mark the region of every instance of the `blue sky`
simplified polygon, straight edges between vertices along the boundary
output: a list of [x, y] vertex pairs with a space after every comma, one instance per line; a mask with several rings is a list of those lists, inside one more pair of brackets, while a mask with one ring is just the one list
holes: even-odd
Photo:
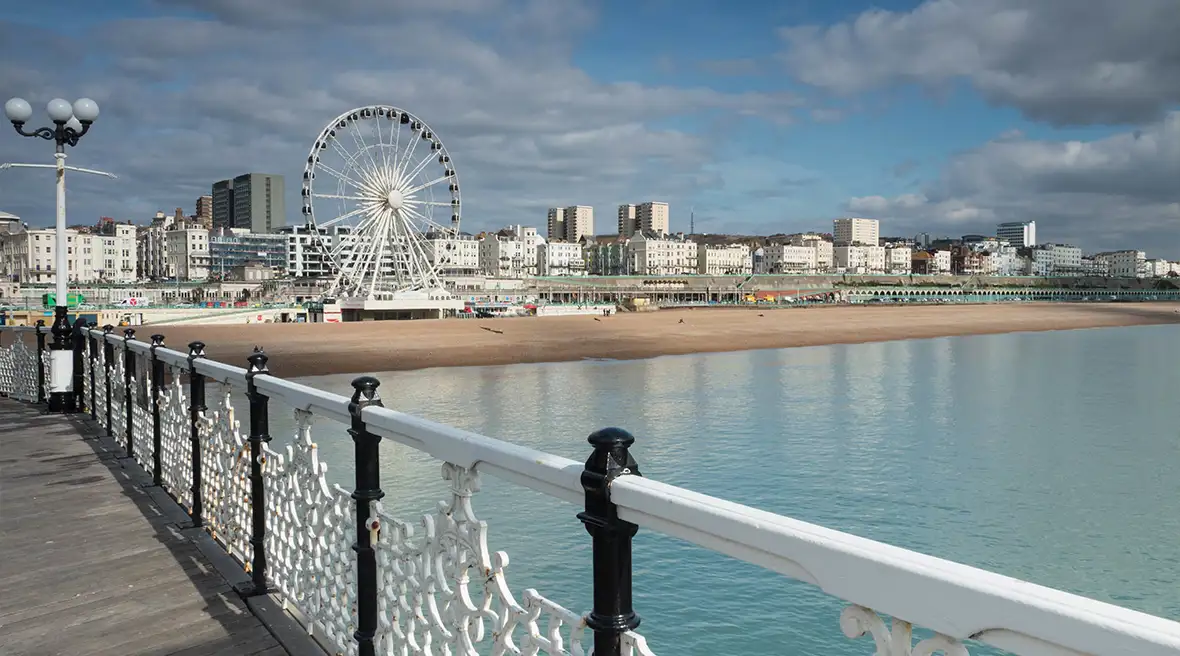
[[[0, 93], [25, 96], [39, 109], [53, 95], [96, 97], [104, 115], [71, 156], [71, 163], [114, 171], [121, 180], [70, 179], [71, 222], [89, 222], [102, 215], [145, 222], [156, 210], [191, 209], [212, 181], [250, 170], [280, 173], [288, 178], [288, 223], [300, 222], [298, 179], [307, 150], [324, 122], [353, 107], [383, 102], [410, 110], [430, 123], [451, 151], [464, 184], [464, 229], [476, 231], [514, 223], [542, 224], [549, 205], [593, 204], [599, 233], [611, 233], [616, 204], [654, 199], [671, 202], [673, 229], [687, 229], [689, 207], [695, 207], [699, 230], [756, 233], [830, 229], [832, 218], [853, 214], [881, 218], [885, 234], [990, 232], [999, 220], [1036, 219], [1044, 239], [1080, 243], [1087, 251], [1138, 246], [1153, 256], [1180, 258], [1180, 203], [1174, 182], [1180, 171], [1180, 78], [1174, 34], [1180, 23], [1171, 0], [1091, 0], [1082, 13], [1068, 0], [717, 2], [702, 0], [436, 0], [291, 0], [278, 15], [262, 0], [129, 0], [113, 3], [60, 1], [52, 24], [30, 4], [14, 7], [0, 24]], [[0, 208], [42, 225], [52, 217], [52, 184], [31, 171], [0, 173]], [[11, 135], [0, 140], [0, 161], [48, 160], [48, 149]]]

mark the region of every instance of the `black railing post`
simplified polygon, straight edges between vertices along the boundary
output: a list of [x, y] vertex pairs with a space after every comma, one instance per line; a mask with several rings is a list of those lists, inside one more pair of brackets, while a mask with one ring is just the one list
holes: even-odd
[[97, 363], [98, 348], [96, 339], [90, 331], [97, 326], [96, 322], [90, 322], [87, 326], [87, 339], [89, 346], [88, 356], [90, 364], [90, 403], [89, 407], [92, 420], [97, 420], [97, 410], [95, 384], [96, 380], [95, 368]]
[[610, 500], [610, 486], [615, 479], [624, 475], [641, 475], [629, 449], [635, 438], [623, 429], [605, 428], [590, 435], [588, 441], [595, 449], [586, 462], [581, 481], [585, 494], [585, 511], [577, 515], [592, 537], [593, 563], [593, 608], [587, 619], [587, 625], [594, 633], [593, 656], [620, 656], [622, 652], [622, 634], [639, 626], [641, 620], [632, 607], [632, 539], [638, 529], [637, 525], [618, 519], [618, 507]]
[[86, 334], [86, 320], [78, 316], [74, 324], [72, 336], [73, 358], [73, 391], [74, 399], [73, 412], [85, 412], [85, 383], [84, 360], [87, 343]]
[[358, 644], [359, 656], [375, 656], [375, 637], [378, 625], [378, 594], [376, 556], [372, 543], [373, 530], [378, 528], [377, 517], [370, 517], [371, 503], [383, 499], [384, 493], [380, 488], [379, 445], [381, 437], [369, 432], [362, 417], [364, 407], [383, 405], [376, 391], [380, 384], [374, 376], [362, 376], [351, 381], [354, 391], [349, 406], [351, 426], [348, 432], [354, 441], [355, 461], [355, 490], [351, 496], [356, 502], [357, 524], [357, 540], [352, 549], [357, 553], [357, 604], [358, 622], [354, 637]]
[[113, 369], [114, 352], [113, 345], [109, 340], [109, 336], [113, 331], [113, 326], [108, 324], [103, 327], [104, 334], [102, 338], [104, 357], [104, 368], [106, 405], [105, 410], [105, 423], [107, 437], [113, 437], [111, 412], [112, 396], [112, 388], [111, 373]]
[[269, 397], [258, 390], [254, 376], [270, 374], [267, 365], [268, 357], [259, 346], [254, 351], [248, 358], [249, 365], [246, 375], [248, 400], [250, 405], [249, 422], [251, 505], [252, 521], [250, 542], [252, 546], [251, 581], [250, 588], [241, 590], [244, 596], [256, 596], [268, 593], [267, 574], [267, 558], [265, 549], [266, 527], [266, 504], [263, 474], [264, 451], [263, 445], [270, 442], [268, 408]]
[[191, 509], [192, 527], [203, 527], [203, 509], [201, 485], [202, 474], [199, 429], [200, 416], [207, 409], [205, 405], [205, 377], [195, 371], [195, 360], [204, 357], [205, 344], [199, 341], [189, 343], [188, 363], [190, 382], [190, 433], [192, 468], [192, 484], [191, 488], [192, 502]]
[[46, 338], [45, 334], [42, 330], [45, 325], [44, 320], [37, 320], [35, 324], [36, 354], [37, 372], [38, 370], [37, 383], [37, 403], [43, 403], [47, 401], [45, 394], [45, 384], [47, 373], [45, 370], [43, 354], [46, 346]]
[[136, 362], [135, 354], [131, 351], [129, 343], [133, 340], [135, 331], [132, 327], [124, 330], [123, 346], [124, 368], [124, 399], [126, 424], [125, 428], [126, 448], [127, 458], [134, 457], [133, 421], [134, 413], [134, 404], [132, 383]]
[[153, 448], [152, 471], [153, 485], [162, 486], [162, 426], [160, 410], [160, 398], [164, 385], [165, 370], [163, 362], [158, 358], [157, 349], [164, 346], [164, 336], [160, 334], [152, 334], [151, 339], [150, 356], [152, 387], [150, 391], [153, 420], [153, 434], [152, 438]]

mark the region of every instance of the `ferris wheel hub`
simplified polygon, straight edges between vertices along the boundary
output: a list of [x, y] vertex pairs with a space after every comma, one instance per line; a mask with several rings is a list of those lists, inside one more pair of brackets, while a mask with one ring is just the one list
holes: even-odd
[[394, 189], [387, 193], [385, 201], [389, 209], [398, 210], [402, 208], [405, 200], [401, 191]]

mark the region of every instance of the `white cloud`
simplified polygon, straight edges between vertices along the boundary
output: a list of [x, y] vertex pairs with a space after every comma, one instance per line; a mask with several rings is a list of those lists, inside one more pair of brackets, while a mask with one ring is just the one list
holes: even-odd
[[853, 93], [900, 83], [940, 87], [961, 78], [968, 81], [991, 102], [1017, 107], [1031, 118], [1057, 123], [1136, 123], [1156, 119], [1167, 108], [1180, 102], [1180, 12], [1174, 0], [927, 0], [910, 12], [897, 12], [874, 9], [835, 25], [784, 28], [781, 33], [787, 47], [782, 57], [793, 74], [806, 83], [841, 93]]
[[952, 232], [990, 232], [995, 221], [1037, 219], [1039, 236], [1046, 240], [1074, 242], [1090, 250], [1126, 247], [1145, 248], [1162, 257], [1180, 258], [1180, 198], [1175, 181], [1180, 180], [1180, 112], [1171, 112], [1158, 122], [1138, 130], [1091, 141], [1037, 141], [1010, 134], [952, 158], [938, 179], [921, 193], [888, 198], [880, 196], [855, 197], [848, 202], [848, 210], [889, 219], [900, 230], [916, 231], [939, 225]]
[[[571, 64], [571, 46], [596, 19], [588, 4], [563, 0], [385, 0], [292, 1], [280, 12], [257, 0], [156, 0], [161, 6], [184, 9], [190, 17], [123, 20], [99, 25], [74, 37], [21, 26], [0, 24], [0, 89], [40, 103], [56, 95], [93, 97], [102, 105], [102, 117], [69, 157], [72, 163], [116, 172], [120, 181], [70, 178], [71, 221], [93, 221], [100, 212], [141, 221], [159, 209], [190, 208], [213, 181], [250, 170], [285, 174], [288, 181], [288, 223], [299, 223], [298, 182], [309, 147], [323, 125], [345, 110], [371, 103], [391, 103], [423, 117], [447, 145], [463, 183], [465, 229], [494, 228], [509, 222], [539, 224], [549, 204], [589, 203], [600, 207], [599, 230], [611, 229], [614, 204], [660, 195], [671, 202], [695, 190], [705, 164], [715, 162], [721, 139], [656, 126], [658, 121], [703, 112], [784, 122], [801, 101], [788, 93], [727, 93], [705, 88], [657, 87], [631, 82], [600, 82]], [[52, 180], [28, 171], [3, 173], [3, 208], [41, 225], [52, 218]], [[48, 159], [47, 146], [11, 135], [0, 140], [0, 161]], [[82, 67], [82, 53], [93, 53]]]

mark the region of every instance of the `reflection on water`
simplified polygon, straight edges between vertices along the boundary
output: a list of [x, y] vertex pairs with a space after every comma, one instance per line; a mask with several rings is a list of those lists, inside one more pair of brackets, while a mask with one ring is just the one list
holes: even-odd
[[[1179, 478], [1174, 472], [1180, 456], [1174, 393], [1180, 384], [1180, 354], [1174, 347], [1177, 327], [1155, 327], [1002, 335], [671, 357], [625, 362], [589, 362], [378, 373], [386, 406], [583, 461], [589, 453], [586, 435], [603, 426], [619, 425], [637, 434], [635, 453], [644, 475], [813, 522], [1170, 617], [1180, 617]], [[660, 653], [713, 654], [792, 653], [865, 654], [872, 646], [843, 638], [838, 629], [839, 604], [811, 588], [642, 529], [635, 544], [636, 608], [645, 617], [642, 630]], [[589, 609], [589, 538], [575, 517], [579, 508], [488, 478], [476, 501], [477, 511], [490, 523], [492, 548], [510, 552], [509, 581], [517, 592], [531, 586], [576, 610]], [[403, 517], [432, 510], [445, 493], [438, 462], [387, 440], [381, 444], [385, 505]], [[352, 446], [344, 425], [320, 418], [313, 431], [333, 479], [351, 490]], [[291, 410], [273, 404], [271, 427], [278, 445], [292, 433]], [[304, 381], [347, 395], [352, 376], [323, 376]]]

